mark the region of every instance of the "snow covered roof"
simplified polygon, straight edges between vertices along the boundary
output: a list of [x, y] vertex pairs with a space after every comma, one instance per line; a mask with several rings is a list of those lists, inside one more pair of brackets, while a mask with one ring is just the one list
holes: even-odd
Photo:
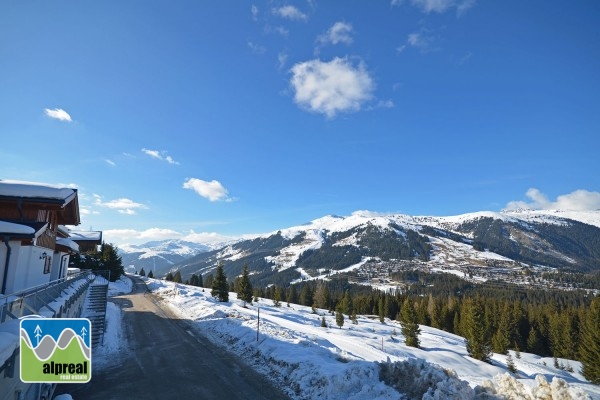
[[77, 252], [79, 251], [79, 246], [77, 243], [70, 239], [66, 238], [57, 238], [56, 241], [57, 244], [65, 247], [69, 248], [74, 251]]
[[35, 229], [27, 225], [13, 223], [0, 220], [0, 234], [17, 235], [29, 236], [33, 237], [35, 233]]
[[102, 240], [102, 231], [69, 231], [70, 238], [75, 241], [94, 241], [101, 242]]
[[76, 189], [40, 183], [12, 180], [0, 180], [0, 197], [15, 198], [26, 198], [34, 200], [38, 200], [48, 202], [56, 202], [65, 205], [72, 201], [75, 197], [77, 193]]

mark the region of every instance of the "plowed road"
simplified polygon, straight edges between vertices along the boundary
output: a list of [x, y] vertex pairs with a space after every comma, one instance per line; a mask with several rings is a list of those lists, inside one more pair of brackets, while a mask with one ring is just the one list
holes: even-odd
[[266, 379], [244, 364], [235, 356], [215, 346], [191, 328], [189, 321], [180, 319], [167, 309], [161, 307], [155, 296], [147, 292], [145, 283], [139, 279], [133, 278], [133, 291], [129, 294], [114, 297], [110, 299], [122, 308], [124, 329], [130, 350], [115, 358], [115, 363], [92, 370], [92, 380], [86, 384], [60, 384], [54, 394], [70, 393], [74, 400], [141, 399], [217, 399], [221, 400], [244, 399], [288, 399], [286, 395], [271, 385]]

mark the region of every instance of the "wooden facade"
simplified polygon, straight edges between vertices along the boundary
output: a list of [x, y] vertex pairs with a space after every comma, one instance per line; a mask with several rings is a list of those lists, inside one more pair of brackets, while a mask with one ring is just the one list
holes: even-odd
[[80, 221], [77, 189], [47, 187], [42, 185], [37, 186], [32, 184], [0, 181], [0, 220], [21, 224], [46, 224], [43, 232], [34, 239], [28, 241], [24, 239], [23, 244], [32, 244], [54, 250], [56, 246], [57, 231], [59, 225], [78, 225]]

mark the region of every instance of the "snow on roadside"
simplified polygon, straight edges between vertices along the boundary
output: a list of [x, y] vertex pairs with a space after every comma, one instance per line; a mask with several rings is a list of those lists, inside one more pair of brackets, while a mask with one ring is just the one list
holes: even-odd
[[[272, 300], [262, 300], [245, 308], [237, 301], [235, 293], [230, 293], [230, 302], [220, 303], [210, 296], [210, 290], [145, 278], [149, 288], [158, 295], [180, 315], [195, 322], [196, 328], [213, 342], [237, 354], [256, 369], [272, 379], [294, 399], [398, 399], [399, 393], [391, 387], [396, 386], [401, 393], [418, 393], [417, 398], [456, 398], [461, 399], [498, 398], [502, 395], [533, 399], [540, 393], [562, 394], [564, 399], [600, 399], [600, 387], [589, 384], [578, 372], [570, 373], [556, 368], [540, 357], [522, 352], [520, 358], [512, 357], [518, 371], [517, 380], [506, 372], [506, 356], [494, 355], [493, 365], [481, 362], [468, 357], [462, 337], [422, 325], [421, 350], [404, 346], [399, 324], [388, 320], [383, 325], [376, 319], [359, 317], [357, 326], [347, 320], [342, 329], [335, 326], [335, 317], [320, 309], [320, 315], [313, 314], [311, 308], [297, 305], [274, 307]], [[378, 363], [382, 362], [402, 373], [388, 374], [386, 384], [381, 381]], [[406, 375], [406, 370], [421, 378], [411, 379], [412, 388], [401, 377]], [[581, 367], [580, 363], [566, 360], [577, 372]], [[258, 308], [260, 307], [260, 324], [257, 342]], [[323, 329], [320, 325], [323, 316], [329, 326]]]

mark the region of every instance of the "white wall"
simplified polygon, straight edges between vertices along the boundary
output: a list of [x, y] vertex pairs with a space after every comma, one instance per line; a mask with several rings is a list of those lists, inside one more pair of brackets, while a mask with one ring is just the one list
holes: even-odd
[[12, 251], [10, 261], [9, 272], [7, 280], [7, 293], [13, 293], [49, 282], [51, 273], [44, 274], [44, 265], [47, 260], [40, 258], [44, 252], [49, 257], [53, 257], [53, 250], [42, 247], [34, 246], [20, 246], [20, 243], [11, 242]]
[[[66, 274], [70, 257], [68, 253], [61, 252], [55, 251], [53, 255], [52, 262], [52, 267], [50, 275], [50, 280], [53, 281], [57, 280], [66, 276]], [[60, 268], [62, 263], [62, 269]]]

